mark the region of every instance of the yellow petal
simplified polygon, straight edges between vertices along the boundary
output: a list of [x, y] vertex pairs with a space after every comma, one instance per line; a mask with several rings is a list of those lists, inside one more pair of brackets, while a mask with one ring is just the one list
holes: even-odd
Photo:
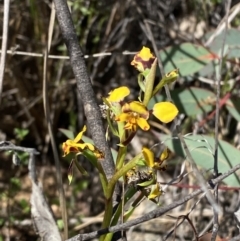
[[160, 161], [162, 161], [162, 162], [168, 158], [169, 157], [169, 153], [168, 148], [165, 148], [161, 154], [160, 157]]
[[104, 153], [99, 150], [96, 148], [93, 152], [97, 159], [103, 159], [105, 157]]
[[131, 62], [131, 66], [132, 65], [141, 72], [143, 72], [147, 69], [151, 69], [152, 63], [154, 62], [155, 58], [150, 51], [150, 49], [146, 47], [143, 47], [141, 51], [135, 55], [133, 61]]
[[73, 141], [76, 143], [80, 141], [82, 138], [83, 133], [87, 130], [86, 126], [85, 124], [81, 132], [79, 132], [79, 133]]
[[146, 131], [150, 129], [150, 127], [147, 121], [143, 118], [136, 118], [137, 125], [143, 130]]
[[130, 117], [130, 113], [123, 113], [121, 114], [114, 119], [117, 121], [124, 122], [128, 122], [128, 121]]
[[119, 102], [124, 99], [124, 98], [130, 94], [130, 91], [128, 87], [124, 86], [117, 88], [112, 91], [109, 93], [109, 97], [107, 98], [109, 102]]
[[143, 147], [142, 150], [143, 155], [146, 163], [148, 167], [153, 167], [154, 165], [154, 154], [150, 149]]
[[70, 146], [65, 142], [62, 144], [63, 153], [64, 151], [64, 155], [65, 157], [68, 153], [69, 155], [70, 150]]
[[68, 140], [64, 143], [67, 143], [64, 145], [66, 145], [70, 153], [71, 152], [75, 152], [79, 151], [79, 152], [85, 149], [88, 149], [92, 151], [94, 150], [94, 145], [93, 145], [90, 143], [77, 143], [71, 140]]
[[158, 183], [156, 185], [152, 185], [152, 188], [150, 193], [148, 197], [148, 199], [153, 199], [160, 196], [162, 193], [162, 192]]
[[149, 112], [144, 104], [138, 101], [133, 101], [129, 103], [130, 109], [135, 112], [139, 114], [143, 117], [145, 117], [145, 119], [148, 119], [149, 115]]
[[139, 53], [139, 55], [138, 53], [139, 57], [143, 58], [141, 59], [146, 61], [152, 58], [155, 58], [152, 54], [149, 48], [148, 48], [144, 46], [143, 47]]
[[87, 149], [92, 150], [90, 151], [94, 151], [95, 148], [94, 145], [93, 145], [89, 143], [76, 143], [76, 144], [71, 147], [73, 147], [78, 148], [80, 152], [81, 151]]
[[124, 129], [129, 130], [133, 131], [131, 132], [136, 132], [137, 130], [137, 125], [135, 123], [127, 122], [125, 126], [124, 125]]
[[153, 108], [153, 115], [157, 118], [162, 122], [164, 123], [168, 123], [172, 121], [177, 115], [178, 114], [178, 110], [175, 105], [170, 102], [162, 102], [155, 104]]
[[73, 177], [72, 173], [67, 175], [69, 176], [68, 177], [69, 185], [71, 184]]

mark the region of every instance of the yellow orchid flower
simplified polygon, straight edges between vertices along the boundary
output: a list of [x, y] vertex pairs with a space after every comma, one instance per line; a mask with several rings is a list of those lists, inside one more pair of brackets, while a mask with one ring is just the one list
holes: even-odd
[[80, 154], [85, 150], [89, 150], [93, 152], [97, 158], [102, 158], [104, 157], [103, 153], [96, 148], [93, 144], [89, 143], [85, 143], [82, 139], [83, 134], [86, 130], [87, 129], [85, 125], [84, 126], [82, 130], [73, 140], [69, 139], [61, 145], [64, 153], [64, 156], [68, 155], [70, 152], [74, 152], [78, 154]]
[[159, 183], [154, 184], [156, 185], [152, 185], [150, 194], [148, 195], [148, 199], [154, 199], [160, 196], [161, 196], [162, 193], [161, 188]]
[[167, 160], [168, 156], [169, 156], [169, 152], [167, 148], [165, 148], [163, 152], [161, 154], [159, 158], [155, 158], [154, 153], [149, 149], [145, 147], [143, 147], [142, 150], [143, 156], [145, 160], [146, 165], [151, 168], [153, 168], [157, 170], [166, 170], [166, 167], [161, 165], [165, 160]]
[[115, 118], [116, 121], [125, 122], [126, 122], [125, 129], [130, 130], [134, 132], [136, 132], [138, 126], [143, 130], [147, 131], [150, 127], [147, 121], [147, 120], [149, 117], [149, 112], [147, 109], [141, 102], [137, 101], [133, 101], [129, 103], [125, 103], [122, 107], [122, 113]]
[[135, 68], [141, 72], [143, 72], [147, 69], [151, 69], [151, 67], [155, 59], [155, 57], [151, 52], [149, 48], [143, 46], [143, 47], [140, 52], [137, 53], [134, 57], [134, 58], [131, 63]]
[[153, 115], [157, 118], [162, 122], [164, 123], [168, 123], [172, 121], [177, 115], [178, 114], [178, 110], [176, 106], [170, 102], [159, 102], [161, 103], [156, 103], [153, 108], [153, 112], [152, 110]]

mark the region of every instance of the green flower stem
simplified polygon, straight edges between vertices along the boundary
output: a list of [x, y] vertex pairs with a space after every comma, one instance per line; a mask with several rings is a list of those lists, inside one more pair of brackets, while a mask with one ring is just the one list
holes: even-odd
[[99, 175], [100, 179], [104, 194], [105, 197], [107, 192], [108, 181], [107, 179], [104, 171], [101, 164], [98, 162], [98, 164], [97, 168], [99, 172]]
[[140, 204], [141, 200], [145, 197], [145, 194], [142, 192], [140, 192], [140, 193], [136, 199], [134, 201], [129, 208], [128, 213], [127, 211], [125, 215], [124, 213], [124, 218], [123, 218], [124, 220], [122, 221], [126, 222], [132, 214], [136, 207]]
[[155, 88], [152, 94], [152, 97], [155, 95], [162, 89], [165, 84], [165, 82], [161, 81], [159, 83]]
[[111, 241], [114, 233], [108, 233], [105, 237], [104, 241]]
[[[106, 228], [110, 226], [110, 221], [111, 223], [113, 209], [112, 204], [112, 197], [108, 198], [110, 199], [106, 199], [105, 207], [105, 211], [102, 225], [102, 228]], [[105, 239], [106, 235], [107, 234], [103, 235], [100, 237], [100, 241], [106, 240]]]
[[120, 144], [124, 139], [125, 141], [125, 131], [124, 126], [125, 126], [124, 122], [117, 122], [119, 134]]
[[[128, 164], [124, 166], [118, 171], [115, 174], [110, 180], [108, 184], [107, 189], [105, 193], [106, 202], [105, 207], [105, 211], [102, 228], [106, 228], [109, 227], [112, 219], [112, 197], [116, 182], [120, 179], [119, 178], [125, 174], [127, 174], [125, 173], [136, 165], [135, 161], [139, 159], [139, 157], [137, 156], [131, 160]], [[123, 153], [119, 155], [120, 159], [122, 159], [122, 155], [125, 156], [126, 152], [126, 151], [123, 147], [121, 151], [119, 152]], [[101, 241], [105, 240], [105, 236], [101, 237], [100, 239]], [[108, 240], [110, 237], [111, 236], [107, 236]]]
[[160, 90], [161, 90], [164, 85], [169, 84], [177, 80], [177, 79], [179, 75], [179, 70], [177, 69], [175, 69], [166, 74], [165, 75], [160, 81], [153, 91], [152, 96], [152, 97]]
[[120, 177], [124, 176], [129, 170], [136, 166], [136, 162], [141, 158], [142, 154], [143, 153], [141, 153], [136, 156], [130, 161], [114, 174], [114, 175], [110, 180], [108, 184], [108, 186], [106, 196], [107, 199], [111, 197], [113, 193], [116, 182], [120, 179]]
[[[123, 206], [122, 200], [119, 204], [117, 209], [115, 213], [110, 226], [112, 226], [116, 225], [119, 219], [121, 214], [122, 214], [122, 204]], [[133, 195], [138, 191], [133, 187], [132, 187], [128, 189], [125, 195], [124, 200], [124, 204], [127, 203], [128, 200], [133, 197]], [[113, 236], [113, 233], [109, 233], [105, 236], [104, 241], [111, 241]]]
[[109, 109], [108, 111], [107, 109], [107, 120], [109, 127], [111, 131], [115, 136], [119, 136], [119, 134], [115, 128], [114, 127], [112, 123], [112, 121], [110, 115], [111, 114]]
[[103, 221], [102, 227], [105, 228], [110, 226], [110, 220], [111, 222], [113, 208], [112, 207], [112, 198], [108, 199], [106, 199], [105, 212], [104, 216]]
[[[118, 221], [121, 214], [122, 214], [122, 211], [123, 199], [119, 204], [117, 209], [112, 220], [111, 225], [112, 226], [116, 225]], [[130, 187], [126, 192], [124, 199], [124, 206], [128, 201], [128, 200], [132, 198], [133, 196], [137, 191], [137, 189], [133, 187]]]
[[104, 193], [105, 197], [107, 193], [107, 191], [108, 181], [102, 166], [100, 162], [96, 157], [91, 151], [85, 150], [83, 153], [83, 154], [91, 163], [96, 169], [97, 167], [97, 169], [99, 173], [101, 183]]
[[143, 103], [146, 107], [152, 96], [152, 94], [155, 78], [157, 63], [157, 58], [156, 58], [153, 63], [149, 73], [146, 77], [145, 88], [145, 90], [143, 102]]
[[[119, 135], [120, 143], [122, 139], [125, 139], [125, 133], [124, 126], [124, 122], [117, 122]], [[115, 105], [113, 109], [113, 111], [115, 115], [115, 116], [119, 116], [122, 112], [122, 108], [120, 103], [115, 103]]]
[[127, 147], [125, 146], [120, 146], [118, 152], [116, 163], [116, 171], [120, 170], [122, 167], [124, 163], [125, 157], [126, 157]]

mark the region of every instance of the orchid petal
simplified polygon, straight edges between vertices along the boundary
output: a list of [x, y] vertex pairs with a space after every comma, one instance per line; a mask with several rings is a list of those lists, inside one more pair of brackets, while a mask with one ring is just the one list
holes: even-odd
[[132, 65], [141, 72], [143, 72], [148, 69], [151, 69], [152, 63], [154, 62], [155, 58], [156, 57], [152, 55], [149, 48], [145, 47], [143, 47], [142, 50], [135, 55], [133, 61], [131, 62], [131, 66]]
[[79, 133], [73, 141], [73, 142], [77, 143], [78, 142], [82, 139], [83, 134], [87, 129], [85, 124], [81, 132], [79, 132]]
[[157, 184], [152, 186], [151, 191], [148, 197], [148, 199], [153, 199], [159, 197], [162, 193], [162, 192], [158, 183]]
[[178, 110], [175, 105], [170, 102], [162, 102], [155, 104], [153, 108], [153, 115], [157, 118], [162, 122], [164, 123], [168, 123], [172, 121], [177, 115], [178, 114]]
[[149, 113], [145, 105], [142, 103], [138, 101], [133, 101], [129, 103], [130, 109], [135, 112], [141, 115], [146, 116], [146, 118], [144, 119], [148, 119], [149, 115]]
[[136, 121], [137, 121], [137, 125], [143, 130], [146, 131], [150, 129], [150, 127], [147, 121], [143, 118], [137, 118]]
[[128, 87], [124, 86], [117, 88], [112, 91], [109, 93], [109, 97], [107, 98], [109, 102], [119, 102], [124, 99], [124, 98], [130, 94], [130, 91]]
[[150, 149], [143, 147], [142, 150], [143, 155], [146, 163], [148, 167], [153, 167], [154, 165], [154, 154]]

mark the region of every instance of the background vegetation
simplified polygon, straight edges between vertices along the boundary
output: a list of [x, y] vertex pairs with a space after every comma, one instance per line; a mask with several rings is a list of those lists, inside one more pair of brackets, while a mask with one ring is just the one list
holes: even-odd
[[[221, 69], [221, 77], [219, 139], [222, 150], [219, 154], [223, 161], [218, 165], [222, 173], [238, 163], [240, 138], [239, 133], [240, 110], [239, 95], [239, 60], [240, 54], [239, 5], [238, 1], [232, 1], [230, 15], [237, 11], [229, 23], [226, 38], [224, 34], [225, 28], [220, 31], [218, 26], [225, 26], [222, 21], [227, 12], [227, 1], [204, 1], [200, 0], [188, 1], [113, 1], [78, 0], [69, 2], [74, 23], [81, 47], [86, 55], [86, 62], [99, 105], [102, 96], [106, 96], [110, 90], [121, 85], [130, 86], [132, 95], [137, 95], [137, 72], [130, 65], [133, 56], [130, 52], [138, 52], [143, 45], [152, 48], [151, 35], [145, 23], [150, 27], [166, 72], [179, 67], [181, 77], [172, 87], [172, 98], [181, 113], [178, 120], [184, 134], [192, 133], [200, 135], [193, 140], [204, 140], [200, 146], [205, 146], [204, 150], [192, 152], [196, 163], [207, 171], [214, 165], [204, 162], [214, 144], [213, 138], [215, 130], [216, 74], [219, 66], [217, 60], [224, 42], [224, 56]], [[37, 156], [38, 178], [42, 183], [44, 192], [56, 218], [60, 229], [62, 228], [53, 157], [48, 130], [43, 108], [43, 61], [42, 52], [47, 45], [49, 25], [53, 22], [53, 32], [48, 64], [48, 96], [50, 103], [51, 115], [55, 137], [61, 154], [60, 145], [66, 138], [58, 129], [71, 129], [75, 134], [79, 132], [86, 121], [83, 110], [83, 104], [79, 95], [58, 24], [56, 20], [50, 20], [53, 4], [48, 1], [31, 1], [12, 1], [10, 5], [8, 48], [0, 109], [0, 141], [10, 141], [16, 145], [34, 148], [41, 154]], [[38, 240], [31, 223], [29, 198], [31, 191], [31, 183], [28, 177], [28, 160], [26, 154], [18, 154], [22, 164], [16, 167], [12, 162], [12, 154], [1, 152], [0, 157], [0, 240]], [[61, 162], [64, 187], [66, 194], [69, 223], [70, 237], [80, 232], [84, 233], [99, 229], [104, 203], [97, 173], [87, 161], [80, 159], [90, 176], [85, 178], [76, 171], [71, 186], [68, 185], [67, 173], [70, 162], [62, 157]], [[220, 218], [220, 238], [232, 237], [238, 234], [237, 226], [233, 220], [233, 215], [239, 204], [239, 175], [233, 175], [222, 184], [228, 186], [220, 188], [219, 199], [223, 212]], [[161, 240], [175, 225], [177, 219], [168, 216], [133, 228], [129, 232], [129, 240]], [[139, 132], [132, 145], [132, 155], [141, 151], [141, 146], [146, 143], [150, 146], [167, 138], [173, 131], [172, 125], [160, 125], [155, 120], [151, 121], [154, 138]], [[161, 199], [161, 204], [166, 205], [179, 198], [186, 195], [196, 188], [197, 183], [190, 177], [179, 184], [169, 188]], [[191, 219], [200, 234], [212, 219], [211, 208], [203, 198], [192, 214]], [[166, 143], [173, 153], [167, 171], [162, 178], [164, 183], [179, 174], [184, 154], [174, 148], [170, 143]], [[177, 238], [184, 240], [192, 240], [193, 234], [188, 223], [184, 222], [176, 231]], [[153, 203], [143, 202], [134, 215], [138, 216], [156, 207]], [[190, 209], [192, 205], [188, 203], [170, 214], [176, 218]], [[218, 31], [219, 33], [211, 43], [206, 46], [210, 36]], [[3, 21], [3, 3], [0, 2], [1, 22]], [[163, 93], [156, 97], [160, 100], [166, 98]], [[112, 140], [112, 147], [116, 146], [116, 141]], [[205, 176], [212, 174], [204, 171]], [[203, 139], [202, 134], [209, 136]], [[195, 142], [189, 146], [195, 147]], [[96, 53], [103, 54], [96, 57]]]

